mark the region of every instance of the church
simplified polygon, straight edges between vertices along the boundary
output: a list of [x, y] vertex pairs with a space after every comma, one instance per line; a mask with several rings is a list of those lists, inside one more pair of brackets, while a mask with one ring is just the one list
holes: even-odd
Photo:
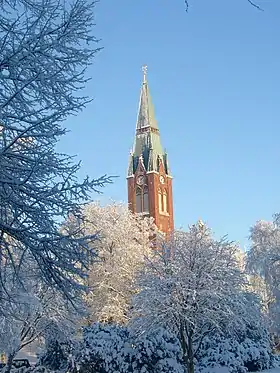
[[163, 150], [161, 142], [159, 127], [156, 120], [153, 106], [147, 79], [147, 66], [143, 66], [143, 80], [141, 88], [139, 105], [134, 143], [129, 156], [129, 162], [127, 175], [128, 197], [128, 202], [129, 208], [133, 213], [149, 217], [153, 217], [158, 230], [167, 237], [173, 232], [174, 228], [172, 185], [172, 177], [170, 171], [167, 152]]

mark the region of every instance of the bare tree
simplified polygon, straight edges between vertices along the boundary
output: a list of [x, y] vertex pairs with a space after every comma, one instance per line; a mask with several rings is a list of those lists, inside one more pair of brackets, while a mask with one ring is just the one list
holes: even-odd
[[20, 280], [17, 275], [22, 264], [27, 259], [37, 265], [37, 275], [51, 286], [60, 289], [69, 297], [73, 296], [73, 290], [79, 286], [79, 279], [84, 277], [84, 267], [88, 267], [92, 257], [88, 244], [95, 237], [91, 235], [77, 239], [72, 233], [60, 229], [60, 223], [70, 214], [79, 214], [81, 203], [90, 199], [91, 191], [99, 191], [101, 187], [111, 179], [105, 176], [92, 180], [87, 178], [81, 183], [77, 182], [76, 173], [81, 165], [73, 163], [73, 158], [56, 152], [55, 147], [60, 137], [67, 132], [62, 123], [68, 116], [78, 113], [89, 102], [88, 98], [81, 95], [81, 90], [88, 80], [85, 76], [86, 69], [97, 52], [96, 39], [92, 34], [95, 1], [85, 0], [73, 0], [69, 6], [61, 0], [0, 0], [0, 174], [0, 297], [5, 297], [5, 282], [3, 269], [5, 265], [12, 266], [16, 281]]

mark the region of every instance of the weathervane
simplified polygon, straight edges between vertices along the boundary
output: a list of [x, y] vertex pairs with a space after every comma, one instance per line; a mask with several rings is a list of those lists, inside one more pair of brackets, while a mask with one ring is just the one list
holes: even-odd
[[143, 65], [142, 68], [143, 74], [144, 72], [144, 77], [143, 81], [146, 82], [147, 72], [147, 65]]

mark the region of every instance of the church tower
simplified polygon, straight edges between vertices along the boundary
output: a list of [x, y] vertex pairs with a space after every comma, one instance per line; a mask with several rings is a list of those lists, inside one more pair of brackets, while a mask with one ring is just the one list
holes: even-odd
[[144, 76], [141, 90], [134, 145], [129, 157], [129, 162], [127, 178], [128, 190], [128, 201], [130, 210], [134, 213], [144, 216], [149, 216], [153, 217], [158, 230], [162, 233], [167, 236], [174, 230], [173, 204], [172, 187], [172, 178], [169, 167], [167, 154], [163, 149], [161, 143], [159, 129], [155, 117], [147, 80], [147, 66], [143, 66], [143, 70]]

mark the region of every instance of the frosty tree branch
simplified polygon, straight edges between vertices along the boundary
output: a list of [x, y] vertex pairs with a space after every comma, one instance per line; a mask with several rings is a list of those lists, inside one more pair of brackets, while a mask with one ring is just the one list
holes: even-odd
[[[99, 49], [96, 45], [97, 40], [92, 34], [94, 1], [76, 0], [65, 6], [62, 0], [3, 0], [0, 4], [0, 148], [0, 265], [13, 268], [14, 279], [20, 280], [17, 275], [22, 264], [27, 260], [32, 260], [39, 270], [35, 273], [50, 285], [61, 290], [70, 298], [74, 296], [73, 292], [81, 283], [92, 257], [93, 251], [88, 245], [95, 239], [95, 235], [77, 238], [65, 228], [61, 229], [60, 222], [68, 217], [69, 213], [81, 218], [80, 209], [81, 204], [89, 200], [93, 191], [100, 191], [100, 187], [111, 181], [106, 175], [94, 180], [87, 178], [80, 184], [75, 177], [80, 165], [74, 163], [73, 158], [55, 151], [56, 144], [60, 137], [67, 132], [62, 123], [67, 117], [80, 111], [91, 100], [79, 93], [88, 80], [85, 75], [86, 69]], [[0, 299], [4, 294], [5, 280], [1, 271]]]

